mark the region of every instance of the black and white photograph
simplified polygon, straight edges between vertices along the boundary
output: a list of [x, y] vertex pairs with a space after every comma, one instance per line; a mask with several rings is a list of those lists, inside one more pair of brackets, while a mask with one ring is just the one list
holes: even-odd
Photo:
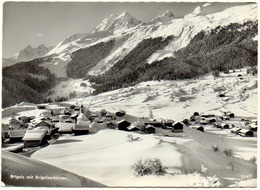
[[1, 188], [40, 187], [127, 188], [257, 188], [258, 150], [257, 146], [258, 136], [258, 8], [257, 1], [218, 1], [48, 1], [2, 1], [2, 24], [1, 121], [2, 125], [1, 136]]

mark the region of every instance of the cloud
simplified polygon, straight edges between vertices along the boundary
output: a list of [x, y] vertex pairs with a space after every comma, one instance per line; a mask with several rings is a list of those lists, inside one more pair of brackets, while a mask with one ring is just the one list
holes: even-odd
[[43, 37], [43, 34], [39, 33], [36, 35], [39, 37]]

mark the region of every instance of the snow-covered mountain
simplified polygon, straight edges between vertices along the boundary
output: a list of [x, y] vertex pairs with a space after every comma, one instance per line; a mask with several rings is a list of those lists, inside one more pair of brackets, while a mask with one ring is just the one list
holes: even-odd
[[53, 47], [54, 46], [47, 47], [44, 45], [42, 44], [37, 47], [33, 48], [33, 47], [29, 45], [25, 47], [25, 48], [18, 52], [13, 56], [7, 59], [3, 59], [3, 66], [9, 66], [19, 62], [25, 61], [29, 61], [34, 59], [37, 58], [45, 56]]
[[148, 24], [155, 24], [159, 22], [163, 23], [171, 21], [173, 18], [174, 20], [174, 14], [170, 11], [169, 10], [167, 11], [161, 15], [160, 15], [157, 17], [148, 22]]
[[[112, 68], [114, 64], [125, 56], [141, 42], [145, 39], [150, 38], [174, 36], [170, 43], [166, 46], [153, 53], [147, 60], [147, 63], [151, 63], [155, 61], [160, 60], [166, 57], [174, 57], [174, 52], [188, 45], [188, 44], [193, 37], [202, 30], [209, 31], [219, 26], [226, 26], [232, 23], [243, 23], [249, 20], [256, 21], [257, 19], [257, 4], [252, 4], [228, 8], [220, 12], [214, 12], [210, 14], [204, 15], [204, 10], [219, 10], [211, 8], [213, 5], [207, 3], [202, 6], [197, 7], [192, 13], [187, 15], [183, 18], [174, 18], [174, 14], [169, 11], [160, 15], [146, 24], [143, 23], [132, 16], [128, 12], [124, 12], [120, 15], [114, 14], [107, 18], [90, 33], [72, 36], [59, 43], [48, 55], [55, 55], [55, 61], [45, 66], [51, 68], [53, 73], [60, 77], [67, 77], [66, 73], [67, 65], [71, 60], [71, 55], [76, 51], [80, 49], [86, 49], [102, 42], [107, 42], [111, 40], [115, 41], [114, 47], [109, 54], [98, 62], [87, 74], [97, 75], [105, 72]], [[56, 70], [54, 65], [58, 66]], [[245, 14], [241, 14], [242, 11]]]
[[112, 33], [119, 33], [134, 27], [142, 23], [142, 22], [138, 20], [134, 17], [130, 15], [127, 11], [126, 11], [119, 15], [115, 14], [112, 14], [108, 19], [104, 19], [102, 23], [95, 28], [92, 33], [103, 31], [109, 31]]

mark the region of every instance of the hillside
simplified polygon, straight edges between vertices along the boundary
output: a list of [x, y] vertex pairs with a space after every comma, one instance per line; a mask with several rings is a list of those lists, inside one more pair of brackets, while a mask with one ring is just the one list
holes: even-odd
[[225, 27], [218, 27], [208, 32], [202, 31], [195, 36], [186, 47], [181, 49], [174, 53], [176, 57], [165, 58], [159, 61], [156, 61], [151, 64], [147, 64], [146, 61], [159, 47], [161, 49], [167, 45], [172, 38], [170, 36], [164, 40], [162, 38], [146, 39], [140, 43], [125, 57], [113, 65], [109, 71], [100, 76], [93, 76], [89, 77], [90, 81], [94, 83], [95, 92], [96, 94], [115, 89], [132, 85], [142, 81], [157, 80], [171, 80], [192, 78], [201, 76], [205, 74], [216, 70], [223, 71], [230, 69], [241, 68], [247, 66], [257, 66], [257, 41], [252, 40], [258, 33], [257, 29], [258, 25], [257, 22], [247, 22], [243, 24], [231, 24]]
[[25, 101], [36, 103], [40, 103], [44, 101], [45, 97], [45, 93], [47, 93], [50, 89], [56, 85], [57, 80], [55, 76], [48, 70], [39, 65], [49, 60], [46, 58], [40, 58], [29, 62], [23, 62], [7, 67], [3, 67], [2, 94], [2, 107], [6, 107], [12, 105]]

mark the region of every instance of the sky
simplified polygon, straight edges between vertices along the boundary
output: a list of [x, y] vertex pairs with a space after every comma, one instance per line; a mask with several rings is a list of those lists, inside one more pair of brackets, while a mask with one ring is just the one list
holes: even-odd
[[2, 54], [4, 58], [10, 57], [27, 46], [28, 45], [35, 47], [41, 44], [48, 46], [52, 46], [56, 45], [68, 36], [78, 33], [85, 33], [90, 32], [104, 20], [114, 13], [119, 14], [126, 11], [139, 20], [146, 22], [169, 10], [177, 17], [182, 17], [187, 14], [192, 12], [197, 6], [205, 4], [205, 2], [134, 2], [99, 2], [94, 2], [7, 2], [3, 3], [3, 27]]

